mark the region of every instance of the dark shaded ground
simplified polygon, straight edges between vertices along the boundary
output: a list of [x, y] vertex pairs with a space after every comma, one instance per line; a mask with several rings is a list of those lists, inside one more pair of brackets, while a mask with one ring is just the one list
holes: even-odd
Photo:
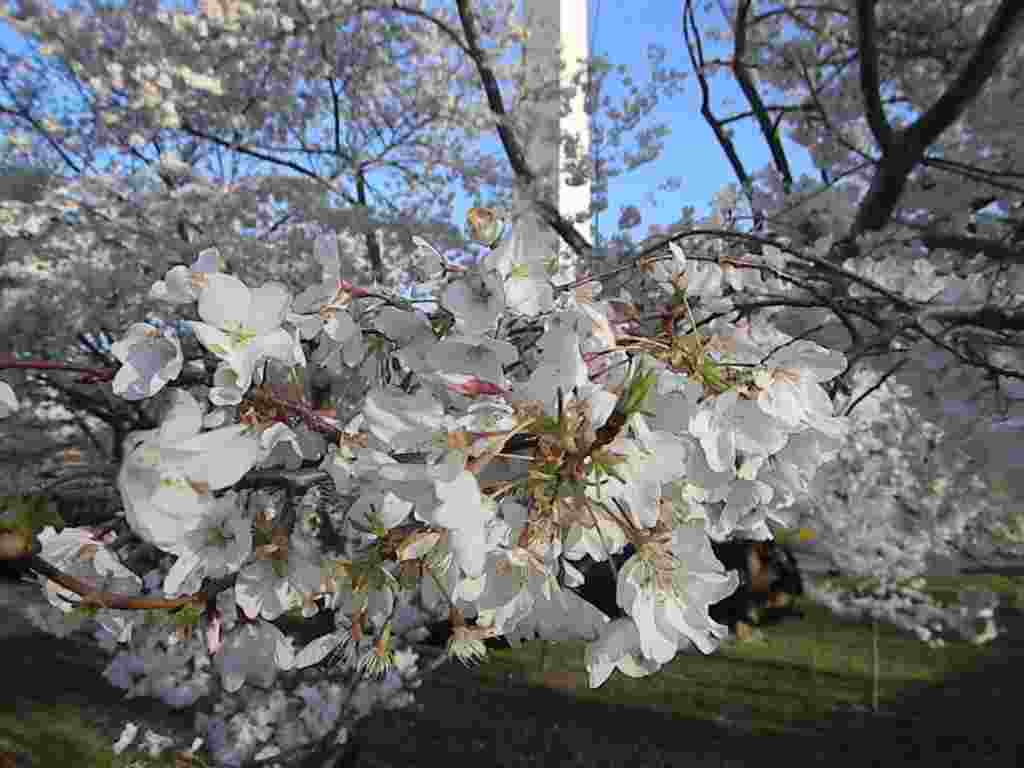
[[[148, 726], [160, 733], [190, 735], [194, 717], [192, 713], [177, 711], [154, 699], [142, 698], [126, 700], [123, 691], [110, 686], [101, 675], [107, 656], [83, 651], [82, 644], [88, 638], [74, 637], [63, 640], [36, 630], [21, 614], [12, 609], [12, 602], [40, 600], [40, 589], [34, 585], [0, 582], [0, 656], [3, 660], [3, 674], [0, 680], [0, 716], [12, 714], [20, 721], [30, 718], [59, 718], [63, 712], [79, 712], [113, 743], [127, 721], [135, 721], [143, 732]], [[33, 759], [24, 765], [65, 765], [69, 768], [86, 767], [80, 746], [70, 739], [63, 738], [56, 728], [48, 732], [47, 743], [26, 745], [18, 752], [29, 752]], [[0, 717], [0, 741], [19, 741], [16, 734], [6, 733]]]
[[[551, 690], [511, 682], [504, 687], [483, 686], [475, 673], [450, 662], [420, 688], [416, 709], [378, 713], [365, 723], [358, 766], [411, 768], [466, 762], [479, 766], [629, 766], [633, 768], [688, 766], [699, 768], [777, 764], [847, 766], [1016, 766], [1024, 764], [1024, 702], [1020, 693], [1024, 678], [1024, 615], [1001, 607], [998, 620], [1010, 630], [993, 642], [999, 651], [976, 668], [939, 686], [915, 689], [901, 699], [899, 715], [873, 716], [863, 713], [838, 713], [827, 723], [792, 723], [792, 734], [761, 735], [697, 720], [684, 720], [649, 710], [610, 707], [579, 701]], [[127, 700], [99, 677], [100, 657], [80, 653], [80, 645], [37, 633], [3, 604], [19, 597], [9, 591], [0, 602], [0, 648], [4, 662], [0, 711], [28, 712], [37, 703], [79, 705], [113, 740], [125, 719], [145, 723], [165, 733], [189, 734], [193, 715], [174, 711], [150, 699]], [[68, 744], [53, 743], [54, 753], [68, 767], [80, 765]]]
[[793, 734], [763, 735], [696, 720], [683, 720], [647, 710], [608, 707], [582, 702], [550, 690], [512, 686], [501, 689], [477, 687], [473, 672], [449, 665], [418, 693], [419, 710], [377, 714], [367, 725], [363, 763], [368, 766], [432, 766], [447, 758], [491, 766], [628, 766], [632, 768], [758, 766], [774, 764], [848, 766], [1019, 766], [1024, 764], [1024, 646], [1024, 614], [1001, 608], [997, 619], [1010, 630], [994, 642], [998, 652], [969, 673], [949, 679], [944, 685], [914, 689], [900, 700], [900, 713], [874, 716], [865, 712], [836, 713], [828, 723], [793, 723]]

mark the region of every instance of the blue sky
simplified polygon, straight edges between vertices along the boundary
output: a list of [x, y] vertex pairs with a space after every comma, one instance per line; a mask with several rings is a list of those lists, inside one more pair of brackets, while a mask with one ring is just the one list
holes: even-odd
[[[624, 179], [616, 180], [610, 190], [608, 212], [601, 223], [602, 232], [607, 233], [617, 220], [619, 205], [643, 202], [647, 192], [669, 175], [679, 175], [684, 183], [678, 191], [662, 194], [655, 205], [644, 203], [641, 207], [643, 222], [634, 233], [642, 239], [649, 224], [667, 225], [676, 221], [682, 208], [689, 205], [703, 213], [717, 191], [725, 184], [735, 181], [733, 173], [710, 128], [700, 114], [700, 93], [692, 74], [688, 77], [683, 93], [659, 105], [658, 115], [670, 125], [672, 132], [665, 142], [665, 151], [656, 162]], [[629, 65], [639, 75], [648, 72], [647, 49], [650, 44], [662, 45], [669, 52], [665, 65], [690, 73], [691, 68], [683, 36], [681, 0], [588, 0], [592, 53], [607, 55], [612, 62]], [[734, 124], [734, 141], [748, 172], [753, 172], [770, 163], [769, 150], [750, 121]], [[745, 105], [742, 95], [730, 79], [723, 77], [711, 81], [715, 112], [720, 117], [742, 109]], [[795, 174], [810, 173], [814, 170], [804, 149], [786, 142], [786, 148]], [[706, 59], [728, 56], [729, 50], [704, 40]], [[711, 21], [721, 24], [721, 15], [717, 14]], [[698, 10], [698, 21], [704, 18]]]
[[[606, 235], [614, 231], [621, 205], [634, 204], [641, 208], [642, 222], [632, 233], [636, 239], [643, 239], [649, 225], [667, 225], [677, 220], [684, 206], [694, 206], [699, 213], [705, 211], [714, 194], [725, 184], [734, 181], [732, 170], [699, 111], [700, 99], [696, 83], [691, 76], [687, 81], [683, 93], [658, 105], [656, 117], [669, 123], [672, 133], [665, 141], [665, 152], [654, 163], [627, 176], [613, 180], [609, 195], [609, 210], [600, 220], [602, 233]], [[682, 35], [682, 0], [588, 0], [589, 28], [593, 53], [607, 55], [613, 64], [624, 64], [630, 67], [639, 82], [645, 81], [649, 72], [647, 49], [652, 44], [663, 46], [668, 52], [666, 66], [690, 72], [690, 65]], [[768, 150], [752, 123], [748, 121], [734, 125], [734, 139], [747, 170], [752, 172], [769, 163]], [[725, 77], [712, 81], [716, 114], [729, 114], [729, 104], [740, 109], [744, 103], [738, 89]], [[791, 164], [798, 175], [813, 170], [803, 149], [787, 143]], [[681, 188], [669, 193], [660, 193], [655, 201], [649, 201], [650, 191], [669, 176], [679, 176], [683, 182]], [[20, 39], [5, 25], [0, 22], [0, 44], [7, 48], [19, 45]], [[708, 58], [728, 55], [728, 51], [705, 40], [705, 53]], [[456, 222], [461, 224], [468, 203], [463, 197], [456, 212]]]

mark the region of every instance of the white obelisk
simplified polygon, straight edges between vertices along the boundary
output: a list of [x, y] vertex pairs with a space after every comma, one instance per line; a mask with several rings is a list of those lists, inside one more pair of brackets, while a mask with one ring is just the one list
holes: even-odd
[[[535, 91], [549, 87], [552, 96], [536, 106], [536, 114], [531, 116], [532, 136], [526, 148], [527, 160], [538, 176], [538, 185], [549, 192], [562, 216], [574, 222], [577, 215], [588, 211], [591, 201], [591, 187], [589, 178], [581, 184], [564, 172], [565, 146], [561, 139], [565, 133], [575, 137], [575, 151], [580, 158], [590, 158], [590, 120], [584, 109], [585, 93], [582, 87], [576, 88], [568, 115], [561, 115], [561, 100], [550, 87], [560, 71], [559, 82], [563, 90], [572, 87], [577, 74], [584, 70], [589, 56], [587, 6], [586, 0], [523, 0], [524, 24], [527, 34], [523, 54], [526, 88]], [[527, 235], [533, 246], [548, 254], [559, 253], [561, 267], [555, 283], [570, 282], [576, 276], [573, 255], [546, 223], [533, 226], [524, 221], [531, 231]], [[590, 240], [590, 218], [576, 224], [576, 229]]]

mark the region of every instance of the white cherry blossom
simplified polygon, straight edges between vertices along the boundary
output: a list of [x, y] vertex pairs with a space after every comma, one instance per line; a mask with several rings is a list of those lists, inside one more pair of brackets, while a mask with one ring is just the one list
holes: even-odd
[[136, 401], [155, 395], [171, 380], [175, 379], [181, 373], [183, 358], [180, 343], [176, 335], [169, 328], [162, 331], [149, 324], [135, 323], [130, 327], [126, 336], [111, 346], [111, 353], [123, 363], [113, 382], [113, 392], [129, 401]]
[[255, 366], [264, 359], [272, 358], [289, 365], [295, 363], [294, 340], [281, 326], [286, 317], [291, 298], [286, 287], [276, 283], [269, 283], [251, 290], [239, 279], [229, 275], [216, 273], [209, 276], [207, 284], [199, 298], [198, 309], [202, 322], [189, 321], [190, 326], [204, 346], [219, 358], [227, 362], [238, 378], [236, 385], [242, 391], [249, 389]]

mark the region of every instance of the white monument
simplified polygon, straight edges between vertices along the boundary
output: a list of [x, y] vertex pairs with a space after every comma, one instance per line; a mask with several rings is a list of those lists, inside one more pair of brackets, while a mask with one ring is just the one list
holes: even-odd
[[[590, 218], [576, 223], [576, 216], [588, 210], [591, 202], [591, 185], [588, 177], [582, 184], [564, 171], [565, 145], [561, 139], [563, 133], [576, 137], [575, 151], [589, 162], [590, 150], [590, 121], [584, 109], [585, 97], [583, 88], [577, 88], [567, 115], [562, 115], [561, 99], [555, 94], [538, 106], [538, 113], [532, 123], [533, 132], [526, 148], [526, 156], [531, 168], [537, 173], [539, 188], [552, 191], [551, 196], [561, 214], [575, 223], [578, 230], [589, 240], [591, 235]], [[587, 0], [523, 0], [524, 25], [528, 33], [523, 54], [526, 88], [534, 91], [550, 86], [559, 70], [561, 89], [570, 88], [589, 55]], [[523, 222], [532, 229], [527, 238], [548, 254], [557, 250], [561, 257], [561, 268], [555, 280], [558, 284], [574, 279], [575, 273], [571, 253], [550, 228], [543, 224], [536, 226]]]

